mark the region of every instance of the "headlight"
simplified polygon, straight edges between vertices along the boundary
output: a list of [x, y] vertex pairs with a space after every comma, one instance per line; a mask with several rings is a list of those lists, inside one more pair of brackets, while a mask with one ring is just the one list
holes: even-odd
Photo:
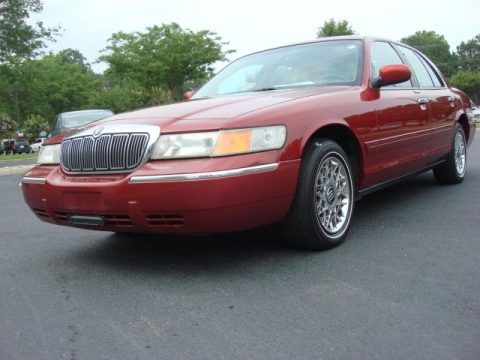
[[242, 129], [226, 130], [211, 132], [189, 133], [182, 134], [162, 135], [159, 140], [152, 154], [151, 159], [187, 158], [200, 157], [212, 157], [239, 154], [269, 150], [278, 149], [284, 145], [286, 137], [286, 128], [282, 125], [277, 126], [259, 127]]
[[206, 132], [202, 133], [191, 133], [167, 135], [161, 136], [155, 148], [151, 157], [153, 159], [182, 158], [199, 157], [211, 156], [211, 150], [215, 144], [218, 136], [218, 132]]
[[60, 157], [61, 147], [60, 143], [55, 145], [46, 145], [42, 146], [40, 151], [39, 154], [37, 162], [39, 164], [60, 164]]

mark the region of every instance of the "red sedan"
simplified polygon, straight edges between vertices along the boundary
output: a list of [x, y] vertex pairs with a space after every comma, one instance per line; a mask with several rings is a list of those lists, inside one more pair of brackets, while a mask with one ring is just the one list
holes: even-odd
[[145, 232], [167, 234], [203, 234], [242, 230], [280, 222], [286, 240], [294, 245], [317, 249], [326, 249], [340, 244], [348, 232], [355, 201], [363, 195], [411, 175], [432, 169], [437, 182], [449, 184], [460, 183], [466, 174], [467, 147], [473, 140], [475, 131], [470, 99], [462, 92], [450, 87], [432, 62], [413, 48], [387, 40], [354, 36], [330, 38], [267, 50], [243, 57], [230, 64], [185, 102], [120, 114], [98, 121], [76, 131], [64, 132], [46, 142], [39, 156], [38, 165], [24, 176], [21, 184], [26, 202], [41, 220], [55, 224], [118, 232]]

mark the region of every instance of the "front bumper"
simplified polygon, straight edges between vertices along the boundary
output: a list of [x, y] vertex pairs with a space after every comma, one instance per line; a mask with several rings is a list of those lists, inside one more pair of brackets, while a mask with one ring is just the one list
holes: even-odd
[[[293, 198], [300, 164], [299, 160], [275, 162], [272, 154], [264, 153], [229, 158], [150, 162], [130, 174], [102, 175], [67, 175], [57, 166], [37, 166], [25, 175], [21, 184], [25, 200], [34, 213], [42, 220], [50, 223], [105, 231], [183, 234], [201, 234], [242, 230], [278, 222], [285, 218]], [[79, 225], [71, 220], [80, 215], [95, 216], [102, 218], [101, 225]]]

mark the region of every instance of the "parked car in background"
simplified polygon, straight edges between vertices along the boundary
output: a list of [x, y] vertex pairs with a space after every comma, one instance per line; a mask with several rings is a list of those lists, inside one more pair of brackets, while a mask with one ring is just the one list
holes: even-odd
[[41, 148], [42, 145], [46, 139], [47, 138], [37, 138], [34, 143], [31, 144], [31, 151], [34, 152], [39, 152]]
[[0, 142], [0, 155], [3, 155], [4, 153], [5, 146], [4, 146], [3, 142]]
[[13, 142], [12, 148], [13, 154], [31, 153], [31, 149], [30, 145], [27, 140], [17, 140]]
[[13, 154], [13, 150], [14, 140], [8, 140], [3, 142], [2, 152], [6, 155], [11, 154]]
[[234, 61], [215, 76], [186, 102], [149, 108], [113, 116], [77, 130], [61, 133], [44, 143], [36, 166], [23, 177], [21, 184], [26, 202], [38, 219], [55, 224], [91, 229], [118, 232], [173, 234], [204, 234], [242, 230], [280, 222], [286, 240], [293, 245], [315, 249], [328, 249], [341, 243], [349, 231], [355, 201], [364, 195], [412, 175], [431, 170], [439, 184], [455, 184], [464, 181], [467, 168], [467, 146], [473, 142], [475, 132], [470, 99], [464, 93], [449, 86], [436, 67], [425, 55], [404, 44], [376, 38], [352, 36], [329, 38], [257, 52]]
[[51, 132], [51, 136], [55, 136], [62, 131], [79, 127], [87, 124], [110, 116], [114, 114], [111, 110], [99, 109], [93, 109], [89, 110], [85, 110], [66, 112], [58, 114], [55, 120], [54, 126]]
[[474, 104], [472, 107], [472, 108], [474, 119], [476, 123], [480, 123], [480, 107], [478, 105]]

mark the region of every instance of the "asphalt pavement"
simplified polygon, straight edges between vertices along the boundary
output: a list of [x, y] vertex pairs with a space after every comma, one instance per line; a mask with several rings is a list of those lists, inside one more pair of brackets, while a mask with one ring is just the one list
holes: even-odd
[[469, 151], [469, 167], [466, 180], [458, 186], [438, 186], [430, 172], [370, 195], [357, 202], [352, 227], [347, 240], [341, 247], [325, 252], [298, 251], [282, 245], [274, 227], [236, 234], [206, 237], [167, 238], [158, 236], [122, 236], [106, 233], [66, 228], [39, 222], [25, 205], [18, 184], [22, 175], [0, 176], [0, 359], [169, 359], [316, 359], [419, 359], [426, 360], [480, 360], [480, 144], [479, 138]]

